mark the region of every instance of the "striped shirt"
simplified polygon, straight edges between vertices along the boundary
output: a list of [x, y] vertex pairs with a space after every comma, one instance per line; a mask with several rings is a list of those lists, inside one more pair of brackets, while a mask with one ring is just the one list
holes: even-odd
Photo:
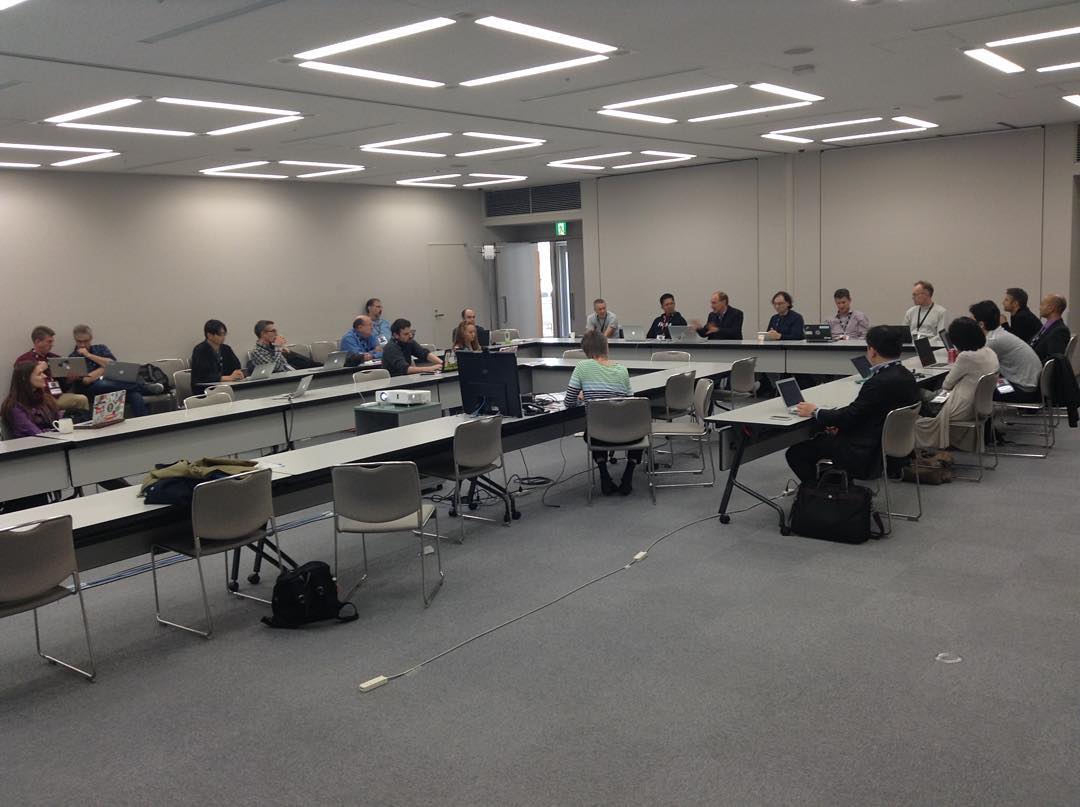
[[567, 387], [563, 404], [568, 407], [580, 404], [579, 396], [583, 393], [585, 402], [612, 398], [629, 397], [633, 395], [630, 385], [629, 374], [626, 368], [616, 364], [604, 365], [592, 359], [584, 359], [577, 363]]

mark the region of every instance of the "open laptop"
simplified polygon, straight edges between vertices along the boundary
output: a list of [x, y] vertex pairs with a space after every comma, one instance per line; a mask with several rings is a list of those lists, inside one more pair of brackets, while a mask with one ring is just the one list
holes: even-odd
[[347, 356], [347, 352], [341, 351], [336, 351], [328, 354], [327, 358], [323, 365], [323, 369], [332, 369], [345, 367]]
[[138, 379], [140, 364], [129, 362], [114, 361], [105, 366], [104, 378], [108, 380], [126, 382], [136, 384], [140, 381]]
[[458, 363], [455, 351], [452, 349], [445, 349], [442, 357], [443, 365], [443, 370], [448, 372], [458, 370]]
[[954, 348], [954, 346], [950, 338], [949, 338], [947, 330], [943, 329], [939, 331], [939, 338], [941, 339], [942, 343], [946, 349], [950, 350]]
[[272, 375], [275, 365], [274, 363], [267, 363], [265, 364], [255, 366], [247, 377], [247, 380], [265, 379], [270, 377]]
[[832, 341], [831, 327], [827, 323], [804, 325], [804, 339], [809, 342], [827, 342]]
[[126, 390], [119, 391], [97, 395], [94, 400], [92, 419], [87, 422], [74, 425], [76, 429], [96, 429], [124, 421], [124, 410], [126, 399]]
[[79, 357], [51, 357], [47, 359], [51, 376], [64, 378], [73, 372], [79, 376], [83, 376], [87, 375], [89, 371], [87, 358]]
[[793, 414], [797, 414], [796, 405], [805, 401], [797, 381], [792, 377], [780, 379], [776, 382], [776, 386], [782, 397], [788, 412]]
[[646, 329], [641, 326], [623, 326], [621, 330], [623, 339], [640, 341], [645, 339]]
[[313, 375], [310, 374], [303, 377], [300, 381], [295, 391], [284, 395], [274, 396], [274, 400], [287, 400], [291, 401], [303, 397], [312, 383]]
[[872, 375], [872, 366], [868, 358], [864, 355], [860, 355], [852, 358], [851, 361], [861, 377], [861, 380], [866, 380]]
[[934, 351], [928, 338], [924, 337], [920, 337], [915, 340], [914, 344], [923, 368], [932, 369], [945, 368], [949, 367], [949, 363], [937, 363], [935, 359]]
[[671, 341], [689, 341], [697, 335], [690, 326], [670, 325], [668, 329]]

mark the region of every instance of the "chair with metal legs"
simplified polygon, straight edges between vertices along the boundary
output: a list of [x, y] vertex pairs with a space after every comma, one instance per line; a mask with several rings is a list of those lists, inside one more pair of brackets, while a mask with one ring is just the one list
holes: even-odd
[[185, 410], [191, 410], [199, 408], [231, 403], [234, 401], [231, 395], [222, 391], [207, 393], [188, 397], [183, 400], [183, 406]]
[[586, 403], [586, 427], [585, 440], [588, 460], [589, 478], [587, 499], [591, 504], [596, 472], [592, 454], [595, 450], [600, 452], [642, 450], [651, 500], [656, 503], [654, 476], [652, 428], [652, 413], [648, 398], [629, 397], [598, 400]]
[[[466, 515], [462, 509], [461, 484], [466, 481], [470, 481], [470, 491], [464, 499], [469, 510], [476, 509], [475, 497], [477, 489], [492, 494], [504, 502], [503, 522], [507, 526], [520, 517], [513, 496], [508, 489], [508, 481], [502, 447], [502, 416], [494, 416], [469, 420], [458, 425], [455, 430], [451, 456], [442, 461], [438, 460], [423, 465], [423, 474], [454, 482], [453, 506], [450, 515], [461, 518], [459, 544], [465, 539], [465, 518], [487, 521], [494, 520], [474, 515]], [[502, 470], [503, 485], [496, 484], [489, 476], [494, 470]]]
[[[725, 409], [735, 409], [738, 399], [749, 399], [754, 397], [758, 385], [755, 379], [756, 357], [747, 357], [733, 361], [729, 377], [729, 388], [716, 390], [715, 396], [718, 400], [718, 404]], [[730, 406], [726, 406], [722, 401], [730, 401]]]
[[[81, 675], [91, 681], [95, 679], [96, 671], [82, 588], [75, 554], [71, 515], [18, 525], [0, 531], [0, 618], [32, 610], [37, 654], [44, 659]], [[72, 595], [78, 596], [89, 660], [89, 671], [43, 652], [41, 644], [38, 609]], [[73, 588], [68, 588], [64, 583], [70, 577], [73, 581]]]
[[[975, 468], [975, 476], [965, 476], [954, 473], [954, 478], [977, 482], [981, 481], [984, 471], [988, 469], [983, 460], [985, 449], [985, 430], [993, 415], [994, 409], [993, 395], [997, 384], [998, 373], [996, 371], [982, 375], [977, 383], [974, 397], [973, 416], [972, 420], [950, 420], [950, 429], [970, 430], [974, 432], [976, 464], [972, 466], [956, 464], [953, 468]], [[992, 470], [998, 467], [999, 459], [996, 441], [991, 441], [991, 447], [995, 462], [988, 468]]]
[[565, 360], [578, 360], [588, 358], [583, 349], [569, 349], [563, 351], [562, 358]]
[[310, 344], [310, 358], [313, 362], [324, 363], [332, 352], [337, 352], [338, 348], [337, 343], [332, 341], [315, 341]]
[[658, 361], [679, 362], [683, 361], [687, 362], [691, 362], [691, 355], [688, 351], [670, 350], [652, 352], [650, 361]]
[[915, 450], [915, 427], [922, 403], [918, 402], [909, 406], [895, 409], [888, 413], [883, 426], [881, 442], [882, 480], [886, 506], [884, 514], [888, 523], [885, 534], [892, 534], [892, 517], [901, 518], [910, 521], [918, 521], [922, 515], [921, 489], [917, 461], [912, 464], [916, 490], [917, 513], [893, 512], [891, 502], [888, 468], [888, 458], [909, 458]]
[[997, 404], [998, 410], [1004, 413], [1014, 413], [1022, 416], [1020, 420], [1004, 420], [1009, 428], [1020, 427], [1017, 433], [1040, 440], [1032, 443], [1013, 441], [1009, 445], [1017, 447], [1031, 447], [1043, 449], [1042, 453], [1028, 453], [1009, 450], [1000, 453], [1005, 456], [1036, 458], [1046, 458], [1056, 443], [1056, 432], [1058, 421], [1058, 412], [1053, 403], [1053, 380], [1056, 359], [1050, 359], [1043, 366], [1039, 380], [1040, 402], [1036, 404], [1001, 402]]
[[699, 379], [694, 389], [694, 402], [690, 421], [673, 422], [664, 420], [654, 420], [652, 426], [653, 437], [666, 439], [670, 445], [671, 441], [678, 438], [689, 439], [698, 444], [698, 453], [701, 460], [701, 468], [693, 470], [680, 470], [652, 471], [655, 476], [678, 474], [704, 475], [706, 468], [706, 452], [708, 456], [708, 464], [711, 476], [708, 482], [698, 482], [655, 484], [657, 488], [672, 487], [711, 487], [715, 484], [716, 468], [713, 460], [710, 424], [705, 420], [712, 412], [713, 381], [709, 379]]
[[[441, 586], [445, 576], [442, 570], [437, 511], [434, 505], [423, 503], [417, 467], [411, 462], [375, 463], [338, 465], [331, 469], [334, 513], [333, 542], [334, 576], [338, 575], [338, 534], [359, 534], [361, 538], [363, 565], [360, 578], [342, 599], [346, 599], [367, 579], [368, 569], [366, 534], [411, 532], [420, 538], [421, 589], [424, 606], [428, 606]], [[427, 591], [425, 561], [426, 552], [425, 537], [434, 538], [438, 580], [429, 595]], [[435, 520], [435, 533], [424, 533], [424, 527], [433, 516]]]
[[1074, 376], [1080, 378], [1080, 334], [1074, 333], [1067, 344], [1064, 355], [1069, 364]]
[[[157, 622], [208, 638], [213, 634], [213, 623], [206, 588], [202, 557], [224, 553], [226, 570], [226, 590], [233, 596], [270, 604], [269, 600], [232, 590], [229, 584], [228, 551], [240, 552], [244, 547], [250, 547], [258, 553], [256, 547], [272, 533], [276, 539], [279, 555], [282, 550], [273, 510], [270, 469], [263, 469], [198, 484], [194, 488], [191, 510], [191, 540], [179, 539], [152, 545], [150, 554]], [[206, 622], [206, 631], [162, 618], [156, 570], [156, 555], [170, 551], [193, 558], [197, 567]]]

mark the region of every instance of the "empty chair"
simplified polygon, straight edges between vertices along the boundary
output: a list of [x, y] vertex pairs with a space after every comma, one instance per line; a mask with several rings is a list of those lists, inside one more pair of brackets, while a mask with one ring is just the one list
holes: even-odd
[[383, 368], [361, 370], [353, 373], [352, 378], [354, 384], [371, 381], [387, 379], [391, 377], [389, 371]]
[[[360, 534], [363, 558], [361, 577], [350, 593], [367, 578], [368, 566], [366, 543], [366, 533], [411, 532], [419, 537], [420, 545], [421, 589], [424, 606], [428, 606], [443, 583], [444, 575], [441, 565], [437, 512], [434, 505], [422, 502], [418, 470], [413, 462], [388, 462], [384, 463], [337, 465], [332, 470], [332, 481], [334, 516], [334, 575], [338, 575], [338, 534]], [[438, 580], [429, 595], [426, 583], [425, 557], [426, 553], [425, 537], [434, 538], [434, 552], [436, 556]], [[436, 530], [434, 534], [424, 534], [424, 526], [434, 516]]]
[[436, 353], [437, 349], [436, 345], [427, 343], [422, 343], [419, 345], [430, 353]]
[[285, 348], [291, 352], [298, 354], [310, 359], [312, 358], [312, 350], [311, 345], [304, 343], [294, 343], [285, 345]]
[[520, 338], [518, 329], [505, 328], [503, 329], [497, 329], [490, 331], [490, 338], [489, 340], [492, 345], [503, 342], [515, 340]]
[[330, 353], [336, 352], [338, 348], [336, 343], [331, 341], [317, 341], [310, 344], [310, 358], [315, 362], [320, 364], [325, 363]]
[[578, 360], [587, 358], [587, 356], [582, 349], [570, 349], [563, 351], [562, 358], [565, 360]]
[[[508, 490], [508, 482], [502, 448], [501, 415], [464, 421], [455, 428], [451, 456], [446, 460], [424, 464], [424, 474], [455, 482], [452, 514], [461, 518], [459, 544], [465, 539], [464, 518], [475, 518], [479, 520], [493, 520], [477, 516], [466, 516], [462, 510], [461, 484], [465, 481], [470, 481], [470, 491], [466, 498], [469, 509], [474, 509], [474, 496], [477, 488], [501, 498], [505, 507], [503, 521], [508, 527], [512, 520], [519, 517], [513, 497]], [[501, 470], [503, 479], [501, 487], [488, 476], [496, 470]]]
[[178, 400], [182, 401], [192, 396], [193, 390], [190, 369], [173, 372], [174, 386]]
[[674, 374], [668, 378], [665, 385], [664, 398], [662, 403], [652, 405], [655, 417], [668, 421], [690, 414], [694, 404], [694, 384], [696, 371], [690, 371]]
[[720, 404], [723, 409], [734, 409], [738, 400], [753, 398], [756, 392], [758, 385], [755, 379], [756, 357], [746, 357], [733, 362], [729, 376], [729, 384], [727, 389], [719, 389], [714, 393], [717, 399], [730, 402], [730, 407]]
[[[32, 610], [37, 654], [46, 660], [77, 673], [92, 681], [96, 674], [90, 633], [74, 546], [71, 515], [20, 525], [0, 531], [0, 618]], [[72, 595], [78, 595], [89, 659], [89, 671], [42, 652], [37, 609]], [[74, 582], [70, 590], [64, 583], [70, 577]]]
[[214, 392], [216, 393], [191, 396], [184, 399], [183, 404], [185, 410], [190, 410], [205, 407], [231, 403], [232, 399], [229, 395], [223, 392]]
[[671, 350], [653, 352], [650, 357], [651, 361], [682, 361], [691, 362], [691, 354], [685, 351]]
[[[191, 508], [191, 539], [180, 538], [152, 545], [150, 554], [157, 622], [210, 638], [213, 632], [213, 625], [201, 557], [217, 554], [225, 554], [227, 582], [228, 578], [228, 550], [238, 552], [246, 546], [253, 547], [272, 533], [277, 538], [279, 555], [282, 551], [273, 511], [270, 469], [262, 469], [220, 479], [199, 483], [194, 489]], [[177, 622], [164, 619], [161, 614], [155, 557], [166, 550], [185, 555], [196, 560], [206, 621], [206, 631]], [[257, 600], [269, 604], [268, 600], [236, 592], [227, 586], [226, 590], [234, 596]]]
[[629, 451], [643, 451], [650, 494], [655, 504], [651, 405], [647, 398], [630, 397], [598, 400], [586, 403], [586, 428], [585, 441], [588, 454], [589, 480], [587, 499], [591, 502], [596, 473], [592, 456], [592, 452]]
[[[993, 395], [996, 388], [998, 375], [996, 371], [982, 375], [976, 385], [973, 416], [971, 420], [950, 419], [950, 428], [974, 431], [975, 452], [977, 460], [975, 467], [977, 474], [973, 477], [955, 475], [956, 479], [966, 479], [970, 481], [981, 481], [984, 470], [983, 455], [985, 447], [985, 431], [987, 422], [991, 419], [994, 409]], [[998, 466], [998, 454], [996, 442], [991, 442], [994, 458], [992, 469]], [[955, 467], [973, 467], [956, 465]]]
[[1080, 334], [1073, 334], [1066, 346], [1065, 355], [1075, 376], [1080, 377]]
[[208, 386], [203, 393], [208, 396], [219, 394], [223, 394], [227, 396], [230, 402], [235, 400], [235, 393], [233, 387], [229, 384], [217, 384], [219, 385]]
[[708, 455], [708, 463], [710, 472], [710, 482], [697, 482], [656, 484], [655, 487], [712, 487], [715, 483], [716, 472], [712, 452], [709, 423], [705, 419], [711, 414], [714, 382], [710, 379], [699, 379], [694, 387], [693, 404], [690, 421], [654, 420], [652, 424], [653, 438], [665, 438], [670, 442], [675, 439], [689, 439], [697, 443], [701, 466], [699, 470], [684, 471], [680, 470], [654, 471], [654, 475], [685, 474], [703, 475], [706, 469], [706, 451]]
[[902, 459], [911, 456], [915, 448], [915, 424], [918, 419], [921, 403], [918, 402], [909, 406], [895, 409], [889, 412], [883, 425], [881, 444], [882, 477], [886, 506], [885, 514], [888, 524], [885, 534], [890, 534], [892, 530], [892, 518], [896, 517], [911, 521], [920, 520], [922, 513], [921, 492], [917, 461], [912, 463], [916, 492], [917, 509], [916, 513], [893, 512], [891, 503], [888, 468], [888, 457]]

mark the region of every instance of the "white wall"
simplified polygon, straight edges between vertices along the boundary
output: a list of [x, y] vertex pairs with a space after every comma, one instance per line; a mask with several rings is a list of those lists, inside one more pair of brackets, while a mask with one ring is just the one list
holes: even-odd
[[[429, 244], [464, 243], [475, 245], [494, 239], [481, 224], [477, 193], [217, 179], [3, 172], [0, 176], [0, 228], [3, 326], [0, 330], [0, 356], [14, 357], [30, 348], [29, 331], [41, 323], [57, 330], [57, 353], [72, 349], [71, 326], [85, 321], [120, 357], [136, 361], [186, 355], [202, 337], [202, 323], [211, 316], [224, 320], [230, 329], [229, 342], [240, 355], [255, 342], [251, 329], [257, 318], [274, 318], [291, 342], [337, 338], [347, 331], [368, 296], [380, 296], [390, 319], [403, 315], [425, 330], [439, 301], [431, 298], [431, 272], [451, 271], [484, 311], [491, 294], [490, 279], [481, 261], [432, 266]], [[0, 383], [6, 391], [10, 368], [0, 363]]]

